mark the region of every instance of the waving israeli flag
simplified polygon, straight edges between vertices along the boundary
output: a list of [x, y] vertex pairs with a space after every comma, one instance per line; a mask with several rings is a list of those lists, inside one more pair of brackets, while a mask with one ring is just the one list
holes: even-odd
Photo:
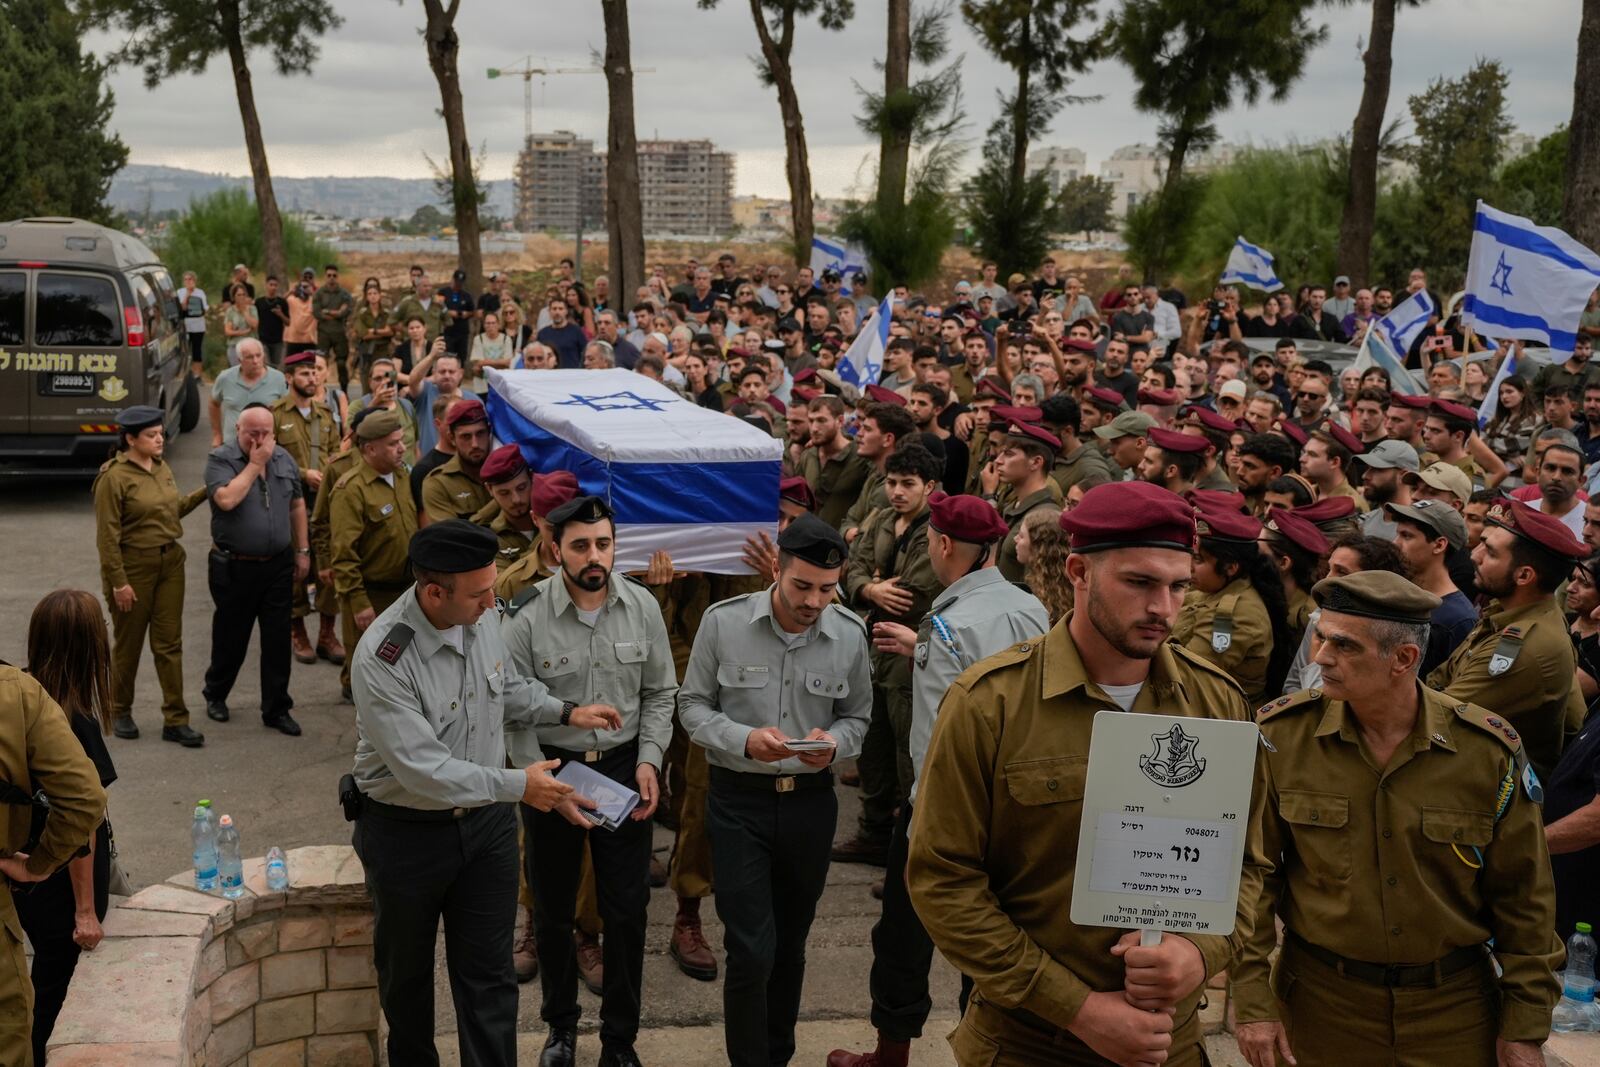
[[1391, 309], [1389, 313], [1375, 321], [1374, 327], [1382, 332], [1390, 350], [1402, 354], [1408, 353], [1415, 340], [1426, 328], [1430, 319], [1438, 313], [1437, 305], [1425, 289], [1418, 291]]
[[1418, 395], [1426, 391], [1405, 366], [1403, 359], [1390, 348], [1379, 329], [1369, 329], [1364, 337], [1352, 366], [1358, 370], [1363, 371], [1375, 366], [1380, 367], [1388, 373], [1392, 391], [1412, 395]]
[[809, 265], [818, 284], [825, 269], [837, 271], [841, 277], [841, 294], [850, 295], [850, 282], [856, 273], [866, 273], [867, 255], [865, 249], [855, 244], [841, 240], [833, 241], [813, 236]]
[[870, 319], [863, 324], [857, 336], [839, 360], [836, 371], [843, 380], [859, 389], [878, 382], [881, 371], [888, 338], [893, 301], [892, 288]]
[[1478, 422], [1480, 430], [1487, 426], [1498, 412], [1499, 386], [1511, 375], [1518, 373], [1519, 358], [1515, 346], [1508, 345], [1500, 366], [1489, 385], [1478, 412]]
[[487, 407], [496, 438], [517, 444], [534, 472], [571, 471], [583, 492], [604, 498], [614, 510], [617, 529], [615, 567], [623, 571], [646, 569], [655, 550], [666, 549], [678, 570], [750, 574], [740, 557], [747, 537], [763, 532], [776, 539], [783, 443], [741, 421], [703, 408], [653, 380], [626, 370], [490, 371]]
[[1534, 340], [1557, 350], [1571, 351], [1588, 297], [1600, 283], [1600, 257], [1557, 228], [1534, 225], [1530, 220], [1496, 210], [1478, 201], [1461, 314], [1463, 324], [1496, 337]]
[[1220, 280], [1221, 284], [1239, 283], [1251, 288], [1267, 292], [1274, 292], [1285, 287], [1275, 274], [1274, 259], [1271, 253], [1239, 236], [1229, 256]]

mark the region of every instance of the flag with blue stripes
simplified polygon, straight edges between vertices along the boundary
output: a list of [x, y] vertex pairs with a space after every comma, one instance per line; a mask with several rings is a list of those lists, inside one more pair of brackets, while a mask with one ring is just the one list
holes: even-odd
[[1405, 367], [1403, 360], [1388, 345], [1379, 329], [1368, 329], [1352, 365], [1357, 370], [1364, 371], [1375, 366], [1380, 367], [1388, 373], [1392, 391], [1412, 395], [1418, 395], [1426, 391]]
[[877, 384], [881, 371], [888, 338], [893, 302], [893, 289], [880, 303], [874, 315], [863, 324], [857, 336], [840, 358], [836, 368], [840, 378], [858, 389], [864, 389], [867, 384]]
[[812, 270], [816, 284], [820, 284], [822, 273], [827, 270], [837, 271], [841, 277], [841, 295], [851, 295], [851, 281], [856, 273], [867, 273], [867, 255], [865, 249], [858, 245], [842, 240], [830, 240], [813, 236], [809, 265]]
[[1376, 321], [1374, 326], [1382, 331], [1390, 349], [1402, 355], [1409, 352], [1414, 341], [1427, 327], [1430, 319], [1438, 313], [1437, 305], [1424, 288], [1414, 293]]
[[1269, 292], [1274, 292], [1283, 288], [1283, 284], [1275, 274], [1274, 258], [1270, 252], [1247, 241], [1243, 236], [1238, 236], [1230, 253], [1219, 284], [1241, 284], [1253, 289]]
[[1600, 256], [1557, 228], [1536, 225], [1528, 219], [1498, 211], [1478, 201], [1464, 295], [1461, 306], [1461, 322], [1488, 336], [1536, 341], [1555, 349], [1570, 352], [1589, 296], [1600, 283]]
[[1489, 385], [1484, 399], [1480, 405], [1478, 413], [1478, 422], [1480, 430], [1486, 426], [1498, 412], [1499, 387], [1505, 379], [1518, 372], [1518, 353], [1514, 345], [1507, 345], [1505, 355], [1498, 369]]

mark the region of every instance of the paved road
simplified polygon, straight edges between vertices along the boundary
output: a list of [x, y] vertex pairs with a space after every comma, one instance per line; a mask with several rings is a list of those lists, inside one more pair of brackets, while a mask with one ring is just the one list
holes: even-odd
[[[261, 854], [272, 844], [289, 847], [349, 841], [349, 833], [335, 798], [337, 778], [348, 769], [354, 745], [354, 708], [340, 701], [337, 669], [325, 663], [294, 666], [291, 687], [304, 736], [292, 739], [260, 726], [256, 657], [252, 652], [230, 701], [235, 717], [227, 724], [212, 723], [204, 717], [200, 688], [209, 652], [211, 604], [204, 577], [209, 515], [202, 507], [185, 520], [187, 596], [184, 625], [185, 687], [195, 725], [208, 737], [205, 747], [193, 751], [159, 740], [159, 694], [148, 652], [140, 668], [133, 714], [145, 733], [139, 741], [108, 740], [120, 776], [109, 792], [120, 852], [136, 886], [162, 880], [189, 865], [188, 821], [196, 798], [210, 797], [217, 811], [234, 815], [249, 854]], [[38, 598], [53, 588], [76, 587], [100, 593], [88, 479], [0, 483], [0, 659], [24, 664], [27, 618]], [[811, 941], [803, 1015], [812, 1020], [866, 1019], [869, 1011], [870, 928], [879, 911], [866, 886], [879, 873], [870, 867], [834, 866]], [[674, 904], [670, 892], [653, 893], [645, 983], [646, 1027], [691, 1027], [721, 1023], [720, 983], [701, 983], [683, 977], [666, 955]], [[203, 437], [188, 434], [175, 440], [168, 451], [181, 490], [199, 485], [207, 447]], [[954, 971], [941, 961], [936, 965], [934, 999], [941, 1010], [953, 1011], [958, 987]], [[525, 987], [520, 1013], [523, 1030], [541, 1034], [536, 985]], [[438, 979], [439, 1033], [456, 1028], [441, 957]], [[840, 832], [849, 832], [859, 807], [855, 790], [842, 790]], [[705, 908], [709, 940], [720, 949], [721, 933], [711, 901]], [[594, 1026], [598, 1000], [584, 992], [586, 1028]], [[664, 858], [672, 836], [658, 827], [656, 846]]]

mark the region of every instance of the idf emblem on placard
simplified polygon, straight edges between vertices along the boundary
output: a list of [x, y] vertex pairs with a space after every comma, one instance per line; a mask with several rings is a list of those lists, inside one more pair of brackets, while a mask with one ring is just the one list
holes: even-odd
[[1154, 750], [1148, 755], [1140, 755], [1139, 762], [1140, 770], [1152, 781], [1162, 786], [1181, 787], [1198, 780], [1205, 771], [1206, 759], [1196, 757], [1198, 738], [1188, 735], [1180, 724], [1175, 724], [1165, 733], [1151, 735]]

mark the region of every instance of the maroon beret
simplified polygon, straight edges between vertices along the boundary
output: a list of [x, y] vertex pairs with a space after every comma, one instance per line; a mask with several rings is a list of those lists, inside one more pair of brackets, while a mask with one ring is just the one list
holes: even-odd
[[1465, 420], [1476, 425], [1478, 416], [1477, 412], [1470, 407], [1448, 400], [1440, 398], [1434, 398], [1429, 405], [1431, 411]]
[[1239, 429], [1237, 421], [1229, 419], [1213, 410], [1202, 405], [1189, 405], [1180, 412], [1181, 417], [1193, 417], [1206, 427], [1217, 432], [1231, 433]]
[[1365, 444], [1351, 431], [1330, 421], [1324, 424], [1321, 429], [1346, 449], [1356, 455], [1362, 454], [1366, 449]]
[[1355, 502], [1351, 497], [1339, 495], [1325, 497], [1309, 505], [1292, 509], [1296, 516], [1308, 520], [1321, 528], [1330, 523], [1345, 519], [1354, 514], [1356, 509]]
[[813, 367], [807, 367], [793, 374], [793, 383], [799, 384], [817, 377], [817, 370]]
[[1195, 488], [1186, 491], [1183, 495], [1185, 500], [1196, 509], [1211, 512], [1226, 510], [1234, 510], [1244, 514], [1248, 509], [1248, 500], [1241, 492], [1199, 488]]
[[791, 395], [794, 401], [798, 403], [807, 404], [821, 394], [818, 390], [796, 385], [791, 390]]
[[1040, 422], [1043, 417], [1042, 409], [1034, 406], [1024, 406], [1002, 405], [996, 404], [990, 411], [990, 424], [992, 428], [1008, 423], [1020, 422], [1033, 424]]
[[1148, 441], [1165, 451], [1192, 454], [1201, 453], [1210, 448], [1210, 444], [1204, 436], [1174, 431], [1157, 426], [1147, 431]]
[[1309, 553], [1320, 557], [1330, 553], [1333, 547], [1318, 525], [1291, 510], [1274, 506], [1269, 508], [1266, 528], [1283, 536], [1286, 540]]
[[766, 399], [766, 403], [771, 407], [780, 415], [785, 415], [787, 412], [787, 405], [777, 397], [769, 395]]
[[1123, 394], [1115, 390], [1099, 386], [1092, 386], [1084, 389], [1083, 394], [1085, 399], [1098, 407], [1111, 409], [1113, 413], [1129, 410], [1127, 403]]
[[1141, 387], [1137, 393], [1138, 402], [1160, 406], [1170, 406], [1178, 404], [1182, 398], [1175, 389], [1150, 389]]
[[1415, 395], [1402, 393], [1397, 391], [1390, 393], [1390, 401], [1391, 405], [1397, 404], [1403, 407], [1415, 410], [1424, 410], [1432, 407], [1432, 398], [1424, 394]]
[[1077, 506], [1062, 513], [1058, 523], [1069, 535], [1072, 552], [1083, 552], [1126, 547], [1153, 547], [1191, 553], [1194, 545], [1195, 517], [1193, 509], [1182, 498], [1162, 487], [1145, 481], [1104, 483], [1087, 491]]
[[465, 423], [488, 423], [488, 417], [483, 403], [475, 399], [463, 399], [455, 402], [447, 409], [446, 418], [446, 424], [452, 428]]
[[1590, 554], [1590, 548], [1576, 537], [1561, 519], [1547, 515], [1535, 507], [1502, 497], [1491, 505], [1486, 520], [1490, 524], [1506, 530], [1558, 560], [1571, 561], [1582, 560]]
[[1289, 440], [1298, 448], [1303, 448], [1309, 439], [1307, 432], [1296, 423], [1286, 419], [1280, 421], [1275, 428], [1276, 432]]
[[1048, 431], [1034, 424], [1019, 419], [1009, 421], [1006, 430], [1008, 436], [1023, 442], [1046, 445], [1053, 452], [1059, 452], [1061, 448], [1060, 439]]
[[313, 349], [306, 349], [287, 356], [283, 361], [283, 367], [288, 368], [302, 364], [314, 364], [315, 358], [319, 353]]
[[556, 508], [576, 498], [579, 494], [579, 486], [575, 475], [567, 471], [557, 471], [544, 475], [537, 474], [533, 476], [530, 494], [531, 511], [535, 514], [542, 517], [547, 515]]
[[1254, 517], [1229, 509], [1220, 509], [1213, 511], [1200, 510], [1196, 515], [1197, 534], [1202, 538], [1238, 543], [1255, 543], [1261, 532], [1262, 526]]
[[779, 489], [779, 501], [787, 501], [801, 506], [808, 511], [814, 510], [815, 504], [814, 495], [808, 482], [801, 476], [789, 476], [781, 479]]
[[929, 498], [929, 524], [933, 529], [956, 540], [983, 545], [1003, 539], [1009, 531], [1006, 523], [992, 504], [973, 495], [949, 495], [936, 490]]
[[480, 468], [480, 480], [490, 484], [512, 479], [528, 468], [517, 444], [505, 444], [491, 451]]
[[991, 397], [1003, 403], [1010, 404], [1012, 397], [996, 377], [986, 376], [977, 381], [974, 387], [974, 400], [984, 397]]
[[1062, 347], [1093, 355], [1098, 355], [1098, 348], [1093, 342], [1075, 338], [1068, 338], [1062, 342]]
[[876, 402], [893, 404], [899, 406], [905, 406], [907, 402], [906, 398], [894, 391], [876, 384], [869, 384], [863, 389], [868, 398]]

